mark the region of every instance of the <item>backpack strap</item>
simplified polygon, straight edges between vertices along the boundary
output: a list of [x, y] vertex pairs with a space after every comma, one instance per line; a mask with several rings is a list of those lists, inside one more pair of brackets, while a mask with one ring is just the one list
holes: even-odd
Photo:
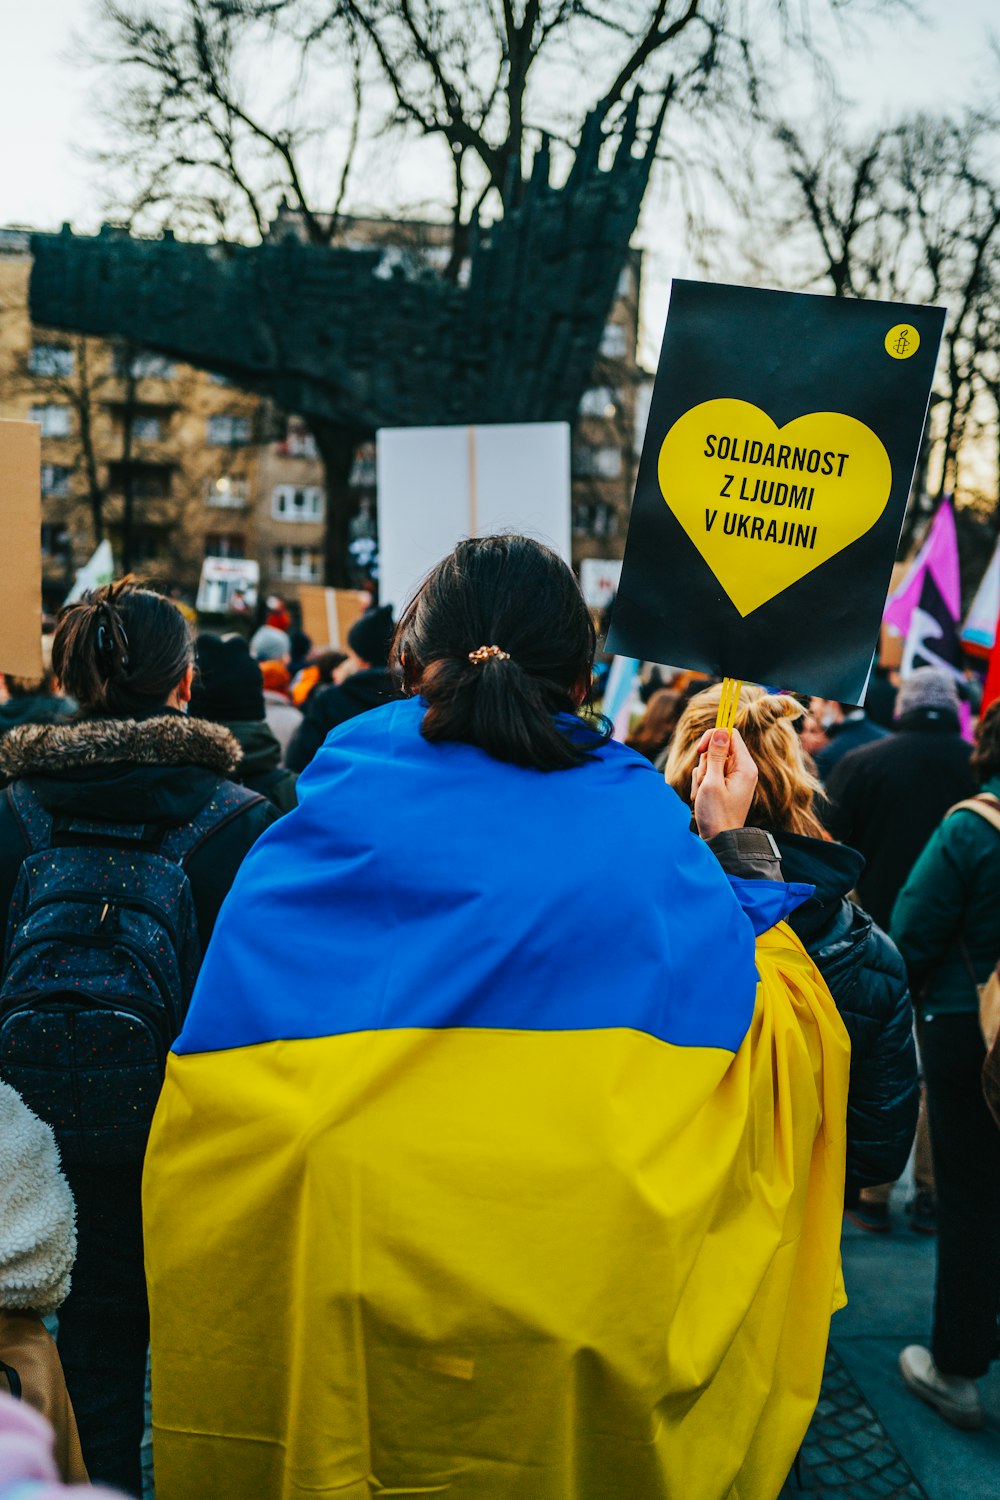
[[228, 780], [220, 779], [211, 795], [191, 820], [168, 830], [162, 841], [159, 851], [164, 857], [182, 866], [186, 865], [208, 837], [253, 805], [266, 803], [266, 798]]
[[19, 780], [8, 786], [6, 793], [7, 801], [13, 812], [30, 853], [36, 853], [51, 846], [53, 820], [26, 781]]
[[0, 1361], [0, 1374], [6, 1378], [10, 1396], [17, 1400], [22, 1400], [22, 1383], [18, 1371], [12, 1366]]
[[984, 793], [969, 799], [964, 800], [956, 804], [945, 814], [946, 818], [959, 811], [964, 810], [976, 813], [994, 828], [996, 832], [1000, 835], [1000, 800], [989, 793]]

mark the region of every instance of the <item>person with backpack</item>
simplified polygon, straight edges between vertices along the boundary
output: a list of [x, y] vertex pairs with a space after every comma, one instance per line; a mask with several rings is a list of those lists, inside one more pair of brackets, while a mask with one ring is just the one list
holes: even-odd
[[954, 805], [931, 837], [896, 901], [890, 930], [907, 963], [916, 1003], [918, 1038], [925, 1082], [938, 1204], [937, 1275], [931, 1346], [909, 1345], [900, 1356], [900, 1370], [907, 1387], [956, 1427], [981, 1427], [984, 1413], [976, 1384], [997, 1357], [997, 1315], [1000, 1308], [1000, 1139], [982, 1091], [982, 1073], [987, 1054], [980, 1023], [978, 986], [986, 982], [1000, 957], [1000, 700], [990, 707], [980, 724], [971, 764], [981, 784], [978, 795]]
[[194, 671], [190, 629], [172, 602], [127, 580], [87, 596], [64, 612], [53, 641], [53, 665], [58, 681], [81, 707], [73, 722], [13, 728], [0, 743], [0, 770], [11, 783], [0, 802], [0, 915], [7, 935], [0, 995], [0, 1074], [54, 1130], [77, 1207], [79, 1251], [72, 1289], [61, 1311], [58, 1343], [90, 1477], [139, 1494], [148, 1316], [143, 1264], [140, 1187], [145, 1146], [169, 1048], [180, 1029], [215, 918], [246, 853], [277, 814], [266, 800], [229, 780], [239, 764], [239, 746], [224, 727], [186, 717]]

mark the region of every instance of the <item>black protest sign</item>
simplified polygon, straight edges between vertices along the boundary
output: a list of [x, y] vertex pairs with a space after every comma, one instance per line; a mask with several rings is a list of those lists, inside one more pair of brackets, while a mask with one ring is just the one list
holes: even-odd
[[623, 567], [607, 648], [620, 654], [810, 692], [848, 702], [860, 702], [871, 663], [925, 418], [945, 313], [943, 309], [675, 281], [640, 465]]

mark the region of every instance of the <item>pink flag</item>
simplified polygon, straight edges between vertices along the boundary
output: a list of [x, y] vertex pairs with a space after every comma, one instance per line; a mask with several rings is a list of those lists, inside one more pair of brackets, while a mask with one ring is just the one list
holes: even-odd
[[951, 616], [957, 621], [961, 611], [961, 602], [958, 549], [954, 515], [951, 498], [944, 498], [916, 558], [902, 582], [889, 597], [883, 615], [884, 623], [904, 637], [909, 633], [913, 613], [919, 605], [926, 574], [930, 573]]

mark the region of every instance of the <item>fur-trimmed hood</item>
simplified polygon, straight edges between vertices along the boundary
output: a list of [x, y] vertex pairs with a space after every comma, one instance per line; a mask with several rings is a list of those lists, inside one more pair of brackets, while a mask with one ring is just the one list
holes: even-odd
[[141, 720], [101, 718], [83, 719], [57, 724], [28, 724], [11, 729], [0, 741], [0, 772], [9, 781], [27, 777], [58, 776], [67, 771], [123, 764], [148, 767], [189, 766], [204, 768], [224, 777], [231, 776], [240, 763], [242, 753], [235, 737], [222, 725], [173, 712]]

